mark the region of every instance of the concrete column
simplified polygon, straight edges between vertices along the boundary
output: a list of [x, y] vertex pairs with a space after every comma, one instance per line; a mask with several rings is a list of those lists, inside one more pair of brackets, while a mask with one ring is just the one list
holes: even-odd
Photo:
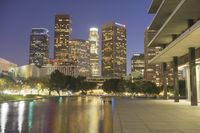
[[175, 102], [179, 102], [179, 89], [178, 74], [178, 58], [177, 57], [173, 57], [173, 69], [174, 83], [174, 100]]
[[166, 63], [162, 63], [162, 81], [164, 94], [163, 97], [165, 99], [167, 99], [167, 83], [166, 79], [167, 73], [167, 64]]
[[190, 81], [191, 97], [191, 105], [194, 106], [198, 105], [197, 100], [197, 94], [196, 79], [196, 63], [195, 61], [196, 57], [195, 52], [195, 48], [191, 47], [193, 48], [189, 48], [189, 61], [190, 77]]

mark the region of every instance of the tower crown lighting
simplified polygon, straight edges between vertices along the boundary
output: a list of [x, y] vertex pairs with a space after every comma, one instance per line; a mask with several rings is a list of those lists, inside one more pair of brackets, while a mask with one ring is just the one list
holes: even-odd
[[98, 28], [93, 27], [89, 29], [91, 30], [89, 31], [97, 31], [98, 33]]

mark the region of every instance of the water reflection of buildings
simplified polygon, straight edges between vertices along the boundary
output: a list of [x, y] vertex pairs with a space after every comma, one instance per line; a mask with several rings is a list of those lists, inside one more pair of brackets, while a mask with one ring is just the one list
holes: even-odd
[[22, 128], [24, 117], [25, 103], [24, 101], [20, 101], [18, 107], [18, 129], [19, 133], [23, 132], [22, 131]]
[[2, 103], [1, 106], [1, 133], [14, 133], [16, 132], [21, 133], [25, 131], [26, 129], [24, 128], [25, 108], [25, 102], [23, 101], [19, 102], [9, 103]]
[[24, 101], [13, 103], [5, 103], [1, 104], [1, 133], [11, 132], [14, 133], [23, 133], [21, 132], [30, 133], [38, 133], [42, 132], [47, 133], [69, 133], [111, 133], [112, 131], [112, 107], [109, 102], [103, 103], [104, 98], [94, 97], [79, 97], [63, 98], [65, 97], [57, 99], [51, 99], [44, 101], [40, 101], [34, 102], [36, 101], [24, 102]]
[[29, 110], [28, 117], [28, 121], [29, 133], [32, 127], [33, 115], [34, 102], [29, 102]]
[[103, 133], [112, 133], [112, 125], [113, 127], [112, 118], [112, 106], [108, 103], [106, 104], [104, 104], [104, 109], [103, 107], [104, 111], [104, 116], [103, 129]]
[[98, 98], [98, 102], [96, 98], [95, 100], [93, 99], [92, 99], [89, 104], [91, 105], [90, 110], [88, 112], [89, 122], [90, 120], [88, 127], [89, 125], [89, 132], [87, 133], [94, 133], [92, 132], [98, 133], [98, 124], [99, 126], [98, 122], [100, 118], [99, 119], [100, 115], [100, 111], [99, 100]]
[[5, 133], [6, 126], [8, 113], [9, 111], [9, 107], [8, 103], [3, 103], [1, 106], [1, 133]]
[[102, 133], [100, 132], [107, 133], [111, 133], [112, 131], [112, 106], [108, 103], [103, 103], [99, 97], [79, 97], [75, 98], [65, 98], [69, 100], [63, 100], [61, 105], [58, 104], [56, 108], [56, 114], [54, 114], [54, 117], [53, 132], [58, 133], [56, 132], [63, 133], [67, 132], [72, 133]]

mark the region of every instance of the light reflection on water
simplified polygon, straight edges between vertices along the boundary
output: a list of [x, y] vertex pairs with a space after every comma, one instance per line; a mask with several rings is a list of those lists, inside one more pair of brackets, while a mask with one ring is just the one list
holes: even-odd
[[3, 103], [2, 105], [1, 103], [1, 133], [5, 133], [5, 130], [7, 121], [7, 117], [9, 110], [9, 105], [7, 103]]
[[25, 103], [24, 101], [20, 101], [18, 107], [18, 129], [19, 133], [23, 132], [22, 131], [22, 126], [24, 118], [24, 115]]
[[32, 126], [33, 114], [34, 102], [29, 102], [29, 109], [28, 118], [28, 122], [29, 132], [31, 130]]
[[111, 102], [104, 102], [106, 99], [99, 97], [61, 97], [59, 98], [52, 98], [47, 100], [35, 101], [23, 101], [15, 103], [5, 103], [1, 104], [1, 133], [112, 133], [112, 113], [114, 105], [114, 99], [107, 98], [106, 100], [113, 101]]

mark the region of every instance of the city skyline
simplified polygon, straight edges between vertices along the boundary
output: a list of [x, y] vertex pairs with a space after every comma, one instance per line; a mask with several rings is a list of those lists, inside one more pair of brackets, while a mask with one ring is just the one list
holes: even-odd
[[[19, 2], [1, 1], [0, 15], [4, 17], [0, 23], [1, 26], [0, 37], [1, 42], [0, 49], [4, 49], [3, 50], [0, 55], [3, 58], [10, 60], [19, 65], [23, 65], [28, 63], [28, 59], [26, 58], [28, 55], [29, 39], [29, 35], [31, 28], [40, 27], [49, 29], [50, 39], [50, 58], [54, 57], [52, 53], [54, 44], [54, 18], [56, 14], [69, 14], [72, 18], [72, 38], [88, 39], [89, 28], [94, 27], [101, 29], [103, 24], [111, 21], [115, 21], [121, 23], [126, 24], [127, 28], [127, 58], [128, 74], [130, 71], [130, 60], [133, 53], [143, 52], [143, 30], [147, 27], [151, 17], [146, 14], [146, 10], [148, 7], [151, 1], [141, 1], [134, 2], [130, 0], [125, 2], [119, 0], [114, 3], [114, 5], [112, 1], [107, 2], [103, 0], [103, 1], [96, 2], [88, 0], [84, 3], [80, 1], [74, 2], [70, 1], [56, 2], [48, 2], [48, 4], [43, 7], [43, 2], [35, 1], [23, 1]], [[112, 11], [109, 10], [109, 8], [112, 4]], [[37, 10], [30, 10], [36, 7], [37, 5]], [[9, 49], [14, 43], [13, 49]], [[130, 16], [129, 10], [133, 11]], [[8, 39], [11, 35], [13, 39]], [[81, 10], [76, 11], [77, 7]], [[117, 10], [120, 6], [121, 10]], [[101, 30], [99, 33], [101, 38]], [[17, 31], [18, 35], [14, 35]], [[105, 7], [103, 12], [102, 7]], [[20, 9], [22, 5], [24, 8]], [[100, 45], [101, 47], [101, 40]]]
[[200, 129], [199, 123], [200, 121], [200, 62], [200, 0], [57, 0], [12, 0], [1, 0], [0, 3], [0, 84], [0, 129], [1, 133], [15, 132], [36, 133], [80, 133], [130, 133], [134, 132], [139, 133], [159, 133], [163, 132], [172, 133], [199, 133]]

